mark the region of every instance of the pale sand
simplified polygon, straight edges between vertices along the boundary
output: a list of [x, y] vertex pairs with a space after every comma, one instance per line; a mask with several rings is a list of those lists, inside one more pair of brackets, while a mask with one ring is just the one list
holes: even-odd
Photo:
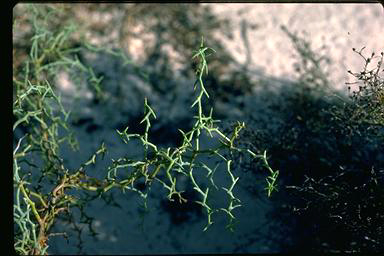
[[[232, 21], [234, 38], [230, 40], [219, 34], [217, 35], [228, 49], [235, 49], [230, 53], [241, 63], [245, 63], [247, 51], [250, 52], [250, 68], [262, 69], [266, 75], [294, 79], [293, 63], [295, 59], [291, 57], [294, 49], [286, 34], [279, 27], [284, 24], [292, 32], [300, 32], [305, 31], [307, 34], [306, 38], [312, 43], [313, 49], [319, 49], [324, 45], [328, 46], [326, 50], [322, 52], [328, 55], [333, 62], [330, 67], [330, 80], [336, 88], [343, 88], [345, 82], [350, 81], [354, 78], [347, 74], [347, 70], [358, 71], [362, 68], [363, 63], [361, 58], [350, 49], [354, 48], [359, 49], [365, 46], [364, 52], [368, 55], [373, 51], [377, 54], [384, 50], [384, 10], [381, 4], [255, 4], [241, 4], [230, 3], [226, 4], [204, 4], [210, 6], [215, 14], [220, 17], [227, 17]], [[249, 50], [247, 50], [241, 30], [246, 23], [246, 38], [248, 38]]]

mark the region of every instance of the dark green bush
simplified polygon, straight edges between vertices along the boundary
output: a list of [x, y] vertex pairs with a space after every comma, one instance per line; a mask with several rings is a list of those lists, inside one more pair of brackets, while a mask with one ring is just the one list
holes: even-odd
[[[325, 58], [312, 51], [309, 42], [283, 28], [291, 39], [300, 57], [296, 66], [299, 77], [297, 81], [279, 94], [281, 100], [270, 106], [270, 120], [278, 119], [278, 126], [260, 126], [260, 117], [255, 116], [249, 130], [245, 133], [240, 141], [251, 141], [254, 148], [266, 148], [272, 157], [270, 161], [272, 167], [280, 170], [281, 181], [280, 192], [275, 196], [276, 204], [282, 205], [269, 214], [273, 220], [288, 228], [283, 232], [294, 241], [284, 240], [284, 237], [280, 237], [283, 250], [306, 250], [330, 252], [334, 251], [377, 252], [384, 250], [382, 235], [384, 212], [383, 202], [384, 146], [383, 136], [384, 132], [383, 118], [384, 112], [382, 67], [383, 53], [375, 59], [374, 53], [368, 58], [360, 51], [352, 50], [362, 57], [365, 65], [361, 72], [355, 73], [349, 71], [357, 80], [357, 90], [353, 91], [349, 88], [350, 92], [348, 97], [338, 92], [331, 90], [325, 74], [322, 70], [327, 63]], [[249, 163], [244, 167], [258, 174], [258, 165]], [[368, 64], [376, 61], [374, 68], [368, 70]]]

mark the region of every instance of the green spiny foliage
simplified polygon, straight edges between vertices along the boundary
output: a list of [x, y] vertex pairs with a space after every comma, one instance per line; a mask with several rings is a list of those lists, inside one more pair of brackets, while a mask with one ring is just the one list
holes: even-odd
[[[212, 118], [213, 109], [210, 109], [209, 115], [205, 115], [202, 102], [204, 97], [209, 98], [202, 79], [204, 72], [208, 74], [208, 68], [206, 59], [208, 50], [214, 52], [213, 48], [205, 47], [202, 39], [200, 47], [192, 58], [199, 58], [199, 63], [196, 72], [197, 78], [193, 89], [198, 92], [196, 99], [191, 106], [197, 108], [198, 115], [194, 117], [196, 120], [191, 130], [186, 132], [178, 129], [183, 137], [183, 141], [181, 145], [175, 148], [159, 148], [149, 141], [149, 130], [151, 126], [151, 117], [156, 119], [156, 115], [149, 105], [146, 98], [143, 106], [145, 107], [144, 116], [140, 123], [145, 123], [146, 127], [143, 135], [137, 134], [130, 134], [128, 126], [124, 131], [117, 131], [125, 143], [128, 143], [130, 139], [138, 139], [142, 144], [144, 148], [144, 153], [142, 161], [134, 161], [128, 158], [120, 158], [109, 168], [108, 175], [108, 179], [114, 182], [112, 186], [118, 186], [124, 189], [134, 189], [133, 186], [128, 187], [128, 184], [132, 184], [134, 180], [144, 176], [145, 182], [150, 184], [154, 181], [159, 181], [168, 192], [168, 200], [174, 200], [172, 196], [176, 196], [180, 202], [184, 202], [188, 199], [183, 198], [182, 191], [177, 191], [177, 175], [183, 175], [189, 178], [194, 188], [201, 195], [201, 201], [195, 201], [199, 204], [206, 210], [208, 218], [207, 224], [204, 229], [205, 231], [213, 223], [212, 219], [212, 215], [220, 210], [226, 213], [229, 218], [229, 223], [227, 227], [233, 230], [233, 222], [235, 218], [233, 211], [235, 208], [240, 207], [240, 199], [233, 194], [233, 190], [239, 178], [234, 176], [231, 166], [232, 160], [224, 156], [225, 155], [235, 151], [241, 152], [242, 151], [249, 153], [253, 158], [262, 158], [264, 162], [271, 174], [268, 178], [268, 197], [274, 189], [275, 191], [275, 183], [278, 172], [273, 171], [269, 166], [266, 157], [266, 153], [262, 156], [257, 155], [248, 149], [243, 149], [236, 147], [234, 141], [239, 136], [239, 132], [245, 127], [245, 124], [238, 122], [230, 136], [227, 136], [214, 124], [220, 121]], [[218, 189], [213, 180], [213, 174], [217, 173], [218, 164], [214, 169], [197, 159], [202, 155], [213, 156], [226, 163], [226, 170], [231, 182], [230, 186], [221, 188], [227, 193], [229, 199], [227, 208], [214, 208], [209, 202], [209, 193], [212, 188]], [[217, 137], [219, 141], [220, 145], [215, 148], [202, 149], [200, 145], [201, 133], [206, 132], [212, 138]], [[194, 170], [205, 169], [212, 185], [204, 188], [197, 182], [194, 175]], [[128, 179], [118, 182], [116, 180], [118, 169], [123, 169], [128, 167], [134, 168], [129, 175]], [[161, 172], [165, 173], [165, 179], [159, 178]]]
[[[212, 119], [213, 109], [206, 115], [202, 102], [204, 97], [209, 97], [203, 82], [203, 73], [209, 73], [206, 58], [213, 49], [204, 46], [203, 41], [193, 57], [199, 60], [196, 82], [193, 86], [197, 96], [191, 107], [197, 108], [194, 125], [190, 131], [179, 130], [183, 138], [182, 144], [174, 148], [161, 148], [152, 143], [150, 137], [151, 120], [156, 117], [146, 98], [144, 101], [144, 117], [140, 123], [146, 124], [144, 134], [129, 134], [128, 127], [123, 131], [117, 131], [124, 142], [128, 144], [131, 139], [137, 139], [142, 143], [144, 150], [143, 159], [135, 160], [125, 157], [113, 160], [104, 179], [97, 179], [86, 174], [86, 168], [96, 163], [98, 157], [104, 157], [107, 150], [104, 144], [85, 162], [73, 171], [66, 168], [60, 154], [60, 147], [66, 140], [74, 150], [78, 149], [77, 143], [67, 123], [70, 113], [65, 110], [51, 83], [58, 71], [63, 69], [71, 71], [79, 77], [84, 75], [97, 96], [102, 97], [102, 77], [97, 77], [91, 68], [85, 66], [78, 57], [79, 50], [88, 50], [96, 52], [103, 50], [88, 44], [74, 48], [71, 43], [71, 34], [75, 29], [75, 25], [64, 26], [56, 32], [49, 30], [40, 8], [31, 5], [29, 10], [33, 13], [31, 20], [33, 27], [32, 45], [24, 66], [13, 78], [13, 112], [14, 120], [13, 129], [15, 136], [13, 158], [15, 249], [20, 254], [47, 254], [49, 236], [66, 235], [65, 233], [54, 233], [50, 231], [57, 218], [65, 215], [74, 225], [74, 229], [81, 233], [81, 229], [76, 224], [69, 209], [77, 207], [92, 233], [92, 219], [83, 210], [86, 203], [93, 199], [100, 197], [111, 202], [112, 198], [107, 198], [107, 192], [113, 188], [136, 191], [146, 200], [147, 194], [134, 187], [135, 182], [143, 178], [148, 186], [157, 181], [166, 189], [168, 200], [178, 198], [181, 203], [187, 200], [177, 188], [177, 176], [182, 175], [187, 177], [196, 191], [200, 194], [201, 200], [197, 201], [207, 212], [208, 220], [204, 231], [213, 223], [212, 214], [222, 211], [229, 217], [228, 229], [232, 230], [235, 218], [234, 209], [241, 206], [240, 201], [234, 194], [234, 188], [240, 177], [235, 176], [230, 157], [233, 152], [245, 152], [255, 158], [261, 158], [271, 175], [268, 179], [268, 196], [275, 188], [275, 183], [278, 172], [274, 172], [269, 166], [265, 154], [260, 156], [247, 149], [239, 148], [234, 144], [245, 124], [239, 121], [231, 134], [225, 135], [216, 124], [219, 120]], [[230, 184], [222, 189], [228, 197], [227, 207], [214, 207], [210, 199], [210, 189], [220, 190], [214, 182], [214, 175], [228, 175]], [[217, 138], [220, 146], [213, 148], [201, 148], [200, 141], [202, 133], [208, 134], [212, 139]], [[216, 157], [225, 164], [225, 171], [219, 174], [220, 166], [210, 167], [201, 160], [201, 156]], [[196, 178], [196, 172], [205, 170], [210, 186], [202, 185]], [[121, 51], [105, 51], [123, 59], [125, 64], [130, 62]], [[86, 193], [82, 199], [68, 193], [74, 189]], [[54, 15], [54, 9], [47, 8], [49, 15]]]
[[[14, 142], [13, 163], [14, 201], [15, 249], [17, 253], [28, 254], [44, 254], [48, 247], [47, 243], [48, 237], [56, 234], [48, 233], [58, 215], [69, 210], [69, 206], [82, 203], [72, 196], [63, 193], [65, 188], [82, 188], [81, 178], [84, 173], [83, 168], [95, 162], [95, 156], [106, 152], [104, 145], [85, 163], [81, 165], [81, 171], [71, 176], [69, 170], [65, 167], [60, 155], [60, 147], [64, 142], [68, 142], [73, 150], [78, 150], [78, 144], [68, 124], [68, 119], [70, 112], [65, 110], [61, 101], [50, 81], [54, 80], [57, 73], [61, 70], [71, 71], [77, 78], [85, 77], [88, 83], [98, 96], [102, 97], [100, 85], [102, 78], [96, 77], [92, 69], [84, 65], [78, 58], [78, 53], [82, 50], [90, 49], [88, 45], [81, 47], [73, 47], [71, 36], [76, 27], [72, 24], [63, 24], [53, 30], [49, 27], [48, 17], [56, 14], [57, 9], [44, 6], [27, 5], [29, 22], [32, 26], [32, 31], [30, 52], [23, 63], [23, 67], [16, 67], [13, 77], [13, 122]], [[81, 79], [75, 80], [80, 83]]]
[[[84, 67], [75, 54], [80, 50], [69, 47], [70, 35], [75, 29], [73, 25], [64, 25], [55, 32], [48, 29], [46, 20], [49, 15], [54, 15], [55, 9], [37, 8], [33, 5], [29, 5], [27, 10], [32, 13], [30, 20], [34, 34], [31, 38], [31, 46], [29, 55], [24, 63], [24, 67], [13, 76], [13, 115], [14, 119], [13, 130], [15, 135], [22, 132], [24, 136], [15, 136], [16, 147], [13, 153], [13, 178], [15, 193], [14, 215], [15, 231], [15, 251], [24, 254], [44, 254], [47, 249], [48, 232], [58, 214], [68, 209], [67, 204], [74, 200], [69, 196], [63, 197], [55, 193], [60, 186], [57, 182], [65, 177], [68, 171], [64, 166], [59, 153], [60, 147], [63, 142], [67, 141], [73, 149], [77, 149], [78, 145], [67, 123], [70, 113], [65, 110], [61, 102], [61, 98], [55, 92], [50, 82], [54, 79], [55, 75], [59, 69], [70, 69], [79, 74], [84, 73], [93, 78], [91, 70]], [[42, 192], [51, 186], [55, 187], [51, 193]], [[95, 88], [99, 88], [97, 84], [93, 84]]]

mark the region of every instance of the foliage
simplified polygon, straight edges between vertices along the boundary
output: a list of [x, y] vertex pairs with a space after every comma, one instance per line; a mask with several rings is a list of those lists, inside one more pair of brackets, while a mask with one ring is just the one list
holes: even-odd
[[59, 30], [51, 31], [45, 26], [47, 22], [46, 18], [54, 14], [55, 10], [50, 8], [41, 8], [31, 5], [28, 10], [34, 15], [29, 16], [34, 34], [31, 38], [31, 44], [29, 56], [24, 62], [24, 67], [17, 70], [13, 77], [13, 112], [14, 122], [13, 126], [15, 149], [13, 153], [13, 179], [15, 191], [14, 217], [15, 229], [15, 246], [16, 252], [26, 254], [42, 254], [46, 253], [48, 236], [48, 231], [52, 225], [56, 216], [67, 209], [68, 204], [74, 201], [72, 197], [62, 194], [60, 190], [64, 185], [64, 181], [67, 179], [68, 171], [64, 166], [59, 153], [60, 147], [66, 140], [74, 150], [78, 148], [77, 142], [69, 128], [67, 122], [70, 113], [64, 110], [61, 100], [50, 83], [59, 69], [69, 69], [76, 74], [85, 74], [95, 90], [100, 91], [99, 83], [100, 79], [96, 78], [91, 69], [85, 68], [79, 60], [76, 54], [80, 49], [69, 47], [69, 35], [76, 28], [72, 25], [63, 25]]
[[[146, 200], [147, 193], [135, 188], [134, 184], [142, 178], [149, 189], [153, 182], [158, 182], [168, 191], [167, 198], [171, 200], [177, 199], [181, 202], [188, 200], [178, 189], [177, 180], [180, 175], [186, 176], [200, 196], [200, 200], [195, 202], [206, 210], [208, 220], [204, 231], [213, 223], [212, 215], [221, 211], [229, 217], [228, 229], [233, 230], [235, 216], [234, 209], [241, 206], [240, 201], [234, 194], [235, 186], [239, 179], [233, 171], [231, 155], [235, 152], [244, 152], [257, 159], [261, 159], [270, 173], [267, 190], [269, 197], [276, 188], [275, 183], [278, 172], [269, 167], [266, 154], [258, 155], [248, 149], [235, 146], [235, 141], [246, 124], [238, 121], [231, 134], [225, 135], [216, 124], [219, 120], [213, 119], [213, 109], [207, 114], [202, 105], [204, 97], [209, 98], [203, 82], [203, 74], [209, 74], [206, 58], [213, 49], [205, 47], [202, 39], [200, 47], [192, 57], [198, 60], [198, 66], [196, 70], [197, 80], [193, 86], [197, 96], [191, 107], [197, 108], [194, 125], [190, 131], [179, 130], [184, 140], [178, 147], [161, 148], [150, 141], [151, 120], [157, 117], [145, 97], [144, 104], [144, 117], [140, 123], [145, 124], [144, 134], [128, 133], [128, 127], [123, 131], [116, 130], [125, 144], [134, 139], [141, 142], [145, 152], [141, 159], [134, 159], [125, 156], [111, 162], [103, 179], [93, 177], [86, 169], [95, 164], [97, 159], [106, 155], [107, 149], [104, 142], [88, 160], [72, 171], [67, 168], [60, 154], [62, 143], [67, 141], [75, 151], [79, 148], [67, 122], [70, 113], [65, 110], [51, 82], [60, 70], [65, 69], [80, 78], [85, 77], [88, 84], [99, 97], [103, 99], [102, 77], [97, 77], [91, 68], [85, 66], [78, 57], [79, 51], [106, 51], [117, 57], [127, 58], [122, 52], [100, 49], [89, 44], [79, 45], [74, 49], [70, 35], [76, 29], [74, 24], [64, 25], [51, 31], [46, 18], [56, 13], [54, 8], [29, 5], [33, 33], [29, 55], [16, 69], [13, 79], [13, 110], [14, 122], [13, 126], [14, 138], [13, 164], [15, 248], [16, 252], [22, 254], [47, 254], [50, 236], [59, 235], [66, 237], [66, 233], [52, 233], [51, 229], [58, 217], [65, 215], [74, 225], [74, 229], [81, 232], [75, 223], [74, 216], [71, 212], [71, 208], [78, 208], [84, 221], [92, 232], [92, 219], [83, 210], [84, 206], [92, 200], [100, 197], [107, 201], [106, 193], [115, 188], [137, 192]], [[214, 206], [214, 202], [210, 202], [210, 190], [220, 190], [214, 181], [214, 175], [228, 175], [229, 185], [221, 187], [229, 199], [226, 206]], [[218, 142], [218, 147], [204, 148], [200, 145], [200, 137], [206, 135]], [[203, 185], [196, 177], [195, 172], [206, 170], [208, 185]], [[218, 163], [214, 168], [205, 164], [203, 156], [218, 158]]]
[[[357, 80], [357, 90], [353, 91], [349, 86], [350, 93], [348, 98], [337, 92], [332, 91], [324, 71], [326, 58], [313, 51], [308, 41], [283, 28], [291, 40], [299, 56], [298, 62], [295, 66], [298, 73], [298, 80], [287, 90], [282, 92], [280, 100], [270, 106], [270, 116], [280, 120], [269, 123], [280, 124], [271, 128], [259, 126], [257, 117], [250, 124], [252, 128], [241, 136], [240, 141], [250, 141], [252, 148], [264, 147], [274, 156], [270, 161], [272, 167], [282, 170], [280, 175], [281, 189], [274, 199], [286, 207], [278, 207], [269, 214], [272, 222], [277, 222], [290, 227], [290, 231], [285, 231], [287, 237], [292, 237], [294, 241], [281, 241], [284, 250], [310, 250], [332, 252], [375, 252], [382, 251], [382, 228], [383, 210], [382, 185], [384, 161], [383, 152], [383, 121], [384, 105], [382, 100], [383, 82], [381, 75], [383, 54], [377, 58], [377, 64], [372, 64], [375, 55], [371, 54], [368, 59], [361, 51], [354, 50], [364, 61], [363, 71], [356, 73], [349, 71]], [[251, 163], [244, 168], [257, 172], [259, 165]], [[373, 65], [374, 69], [369, 69], [369, 64]]]
[[[383, 189], [384, 159], [383, 150], [384, 100], [382, 72], [383, 53], [379, 56], [372, 54], [367, 57], [362, 50], [352, 50], [366, 62], [361, 72], [348, 72], [358, 80], [349, 85], [349, 98], [333, 90], [325, 72], [330, 59], [311, 48], [310, 42], [282, 27], [297, 52], [297, 80], [274, 93], [258, 90], [268, 98], [275, 99], [277, 103], [265, 104], [268, 111], [264, 120], [259, 113], [253, 113], [245, 128], [245, 122], [237, 122], [229, 129], [220, 129], [219, 121], [213, 118], [214, 111], [205, 109], [218, 99], [229, 101], [231, 97], [250, 92], [254, 85], [243, 71], [229, 72], [233, 60], [210, 31], [230, 25], [226, 20], [215, 20], [208, 10], [198, 5], [171, 5], [160, 8], [156, 5], [132, 4], [121, 8], [120, 22], [109, 22], [108, 28], [119, 23], [120, 48], [107, 48], [88, 43], [77, 24], [70, 22], [77, 11], [66, 5], [27, 5], [14, 21], [14, 39], [13, 88], [13, 125], [14, 243], [16, 252], [22, 254], [48, 254], [49, 237], [57, 235], [67, 236], [65, 232], [53, 233], [53, 228], [59, 219], [67, 221], [78, 235], [80, 249], [82, 227], [76, 223], [87, 224], [91, 233], [96, 234], [92, 227], [93, 218], [86, 214], [85, 207], [93, 200], [103, 199], [110, 205], [118, 206], [113, 197], [113, 192], [134, 192], [142, 197], [144, 208], [154, 182], [164, 189], [166, 199], [184, 207], [192, 201], [206, 212], [207, 222], [203, 230], [207, 230], [213, 223], [216, 215], [221, 214], [228, 217], [227, 229], [233, 231], [236, 220], [236, 209], [243, 205], [236, 191], [241, 183], [238, 166], [258, 177], [268, 171], [265, 190], [268, 197], [276, 190], [272, 201], [277, 203], [268, 215], [272, 224], [284, 224], [277, 229], [283, 236], [273, 242], [280, 243], [283, 251], [306, 250], [326, 252], [378, 252], [383, 250]], [[65, 108], [54, 82], [61, 70], [68, 72], [75, 83], [77, 92], [87, 87], [102, 102], [112, 101], [106, 95], [107, 87], [102, 72], [95, 70], [82, 58], [86, 53], [105, 54], [120, 60], [119, 65], [132, 67], [141, 77], [146, 79], [155, 92], [173, 101], [177, 96], [173, 89], [184, 84], [168, 83], [175, 74], [174, 61], [187, 65], [180, 72], [187, 76], [195, 76], [194, 91], [193, 101], [188, 102], [195, 113], [191, 127], [172, 123], [167, 126], [176, 131], [181, 139], [171, 147], [159, 142], [155, 127], [158, 119], [169, 118], [158, 113], [150, 104], [151, 98], [144, 97], [144, 116], [137, 117], [137, 123], [117, 127], [117, 136], [126, 144], [132, 143], [143, 149], [141, 155], [130, 152], [115, 159], [107, 159], [108, 164], [102, 173], [90, 172], [93, 167], [98, 166], [108, 152], [104, 142], [86, 161], [70, 169], [60, 153], [65, 142], [74, 150], [81, 150], [69, 123], [70, 112]], [[144, 64], [157, 64], [143, 71], [127, 57], [124, 44], [135, 39], [138, 33], [155, 35], [154, 45], [146, 47], [147, 58]], [[185, 180], [198, 196], [190, 196], [179, 180]], [[110, 12], [111, 4], [102, 4], [97, 6], [99, 12]], [[162, 45], [167, 45], [179, 58], [168, 57]], [[204, 44], [214, 47], [220, 53], [210, 58], [210, 73], [206, 58], [216, 51]], [[206, 35], [199, 48], [191, 54], [202, 34]], [[96, 22], [91, 29], [110, 31]], [[213, 199], [215, 194], [227, 199], [224, 204]], [[134, 33], [138, 19], [144, 25], [139, 32]], [[217, 182], [218, 175], [225, 177], [222, 185]], [[202, 141], [208, 138], [211, 144], [204, 146]], [[95, 7], [90, 5], [82, 8], [89, 10]], [[216, 161], [212, 167], [207, 159]]]
[[[366, 70], [374, 54], [369, 58], [365, 58], [361, 51], [352, 50], [357, 53], [363, 58], [365, 63], [363, 71], [356, 73], [348, 72], [356, 77], [358, 82], [362, 83], [357, 90], [350, 93], [350, 101], [338, 109], [333, 108], [331, 112], [338, 125], [333, 128], [333, 132], [345, 135], [335, 142], [340, 144], [343, 137], [351, 147], [355, 151], [363, 158], [357, 159], [341, 166], [330, 165], [334, 173], [316, 180], [308, 177], [300, 186], [288, 186], [289, 189], [293, 189], [295, 195], [299, 197], [305, 206], [296, 208], [295, 211], [303, 211], [302, 216], [305, 221], [312, 216], [316, 215], [319, 210], [325, 214], [319, 218], [322, 224], [312, 230], [319, 233], [320, 250], [331, 252], [379, 252], [383, 250], [383, 238], [382, 225], [384, 217], [383, 212], [384, 208], [383, 201], [383, 180], [384, 176], [382, 147], [383, 143], [383, 122], [384, 105], [380, 98], [384, 88], [383, 80], [380, 75], [383, 57], [383, 52], [373, 70]], [[338, 236], [328, 236], [333, 231]], [[371, 165], [368, 167], [365, 161]]]

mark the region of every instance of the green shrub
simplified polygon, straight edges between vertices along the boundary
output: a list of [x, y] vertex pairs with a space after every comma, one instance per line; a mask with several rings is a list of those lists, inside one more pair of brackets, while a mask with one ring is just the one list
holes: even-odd
[[[14, 49], [13, 78], [13, 128], [14, 244], [16, 252], [22, 254], [48, 254], [50, 237], [58, 235], [67, 236], [66, 232], [53, 233], [54, 227], [58, 220], [65, 220], [77, 232], [80, 248], [82, 228], [77, 223], [86, 224], [93, 235], [93, 218], [87, 215], [85, 208], [93, 200], [103, 199], [109, 205], [119, 206], [113, 196], [113, 192], [134, 192], [142, 197], [145, 211], [151, 186], [156, 183], [165, 191], [164, 198], [170, 202], [178, 202], [178, 207], [190, 207], [191, 201], [205, 211], [207, 223], [203, 231], [213, 224], [216, 215], [221, 213], [228, 217], [227, 229], [233, 231], [236, 220], [236, 208], [242, 206], [241, 198], [236, 194], [236, 187], [241, 184], [237, 171], [239, 166], [245, 171], [252, 171], [256, 178], [268, 171], [265, 190], [268, 196], [279, 187], [272, 200], [275, 204], [273, 211], [268, 214], [270, 223], [279, 225], [280, 238], [272, 239], [277, 233], [265, 238], [282, 246], [281, 250], [307, 250], [327, 252], [378, 252], [383, 250], [383, 153], [384, 98], [382, 72], [383, 52], [378, 58], [373, 54], [368, 58], [360, 51], [352, 50], [365, 60], [363, 71], [356, 73], [350, 72], [360, 83], [356, 90], [351, 89], [349, 97], [333, 90], [324, 69], [330, 60], [311, 49], [310, 43], [283, 27], [298, 53], [298, 61], [295, 66], [299, 79], [275, 92], [258, 91], [261, 95], [277, 100], [267, 104], [266, 118], [255, 112], [247, 123], [235, 121], [229, 129], [220, 129], [212, 108], [206, 110], [217, 98], [228, 102], [231, 97], [251, 92], [253, 84], [247, 74], [240, 71], [229, 72], [231, 57], [208, 32], [213, 28], [221, 28], [226, 21], [214, 22], [211, 14], [204, 8], [202, 20], [194, 16], [202, 10], [197, 6], [180, 5], [177, 9], [149, 8], [145, 5], [131, 5], [125, 9], [122, 36], [133, 37], [130, 24], [139, 16], [145, 25], [145, 31], [157, 34], [159, 38], [156, 45], [147, 49], [147, 63], [157, 63], [155, 70], [145, 69], [134, 64], [121, 49], [100, 47], [87, 43], [78, 26], [71, 21], [72, 8], [65, 5], [24, 5], [14, 20]], [[181, 61], [188, 63], [184, 74], [197, 76], [195, 84], [177, 86], [194, 86], [192, 108], [194, 116], [186, 117], [191, 124], [180, 127], [175, 121], [168, 126], [178, 137], [169, 143], [156, 138], [155, 122], [162, 117], [150, 105], [150, 98], [144, 97], [144, 117], [129, 113], [138, 122], [119, 125], [116, 136], [125, 144], [133, 143], [142, 155], [133, 152], [108, 160], [106, 144], [102, 144], [85, 162], [70, 168], [69, 163], [63, 160], [62, 150], [68, 143], [73, 150], [82, 150], [69, 123], [70, 114], [55, 87], [55, 80], [61, 71], [67, 72], [76, 86], [75, 98], [81, 97], [80, 90], [91, 90], [96, 97], [95, 101], [105, 104], [113, 100], [108, 94], [108, 88], [101, 71], [90, 67], [82, 57], [88, 53], [111, 56], [124, 68], [129, 66], [160, 95], [172, 94], [172, 100], [176, 98], [172, 83], [162, 83], [174, 75], [169, 60], [157, 46], [165, 42], [181, 54]], [[191, 54], [201, 34], [207, 34], [206, 42], [218, 51], [217, 57], [211, 59], [209, 75], [207, 57], [215, 51], [205, 46], [202, 40], [198, 50]], [[186, 192], [178, 180], [184, 178], [195, 193]], [[108, 162], [102, 172], [91, 172], [104, 159]], [[225, 203], [215, 201], [212, 194], [217, 194], [226, 199]], [[201, 142], [207, 138], [213, 143], [206, 148]], [[102, 11], [109, 12], [110, 5], [100, 5]], [[217, 182], [218, 175], [225, 177], [222, 185]], [[216, 159], [216, 165], [208, 164], [207, 159]], [[369, 66], [377, 59], [377, 64], [372, 70]], [[115, 72], [126, 72], [118, 66]], [[18, 25], [30, 28], [19, 29]], [[163, 18], [153, 20], [151, 16]], [[165, 32], [171, 26], [172, 30]]]
[[[241, 206], [240, 200], [233, 192], [238, 179], [232, 168], [232, 152], [243, 152], [256, 159], [262, 159], [264, 165], [270, 173], [266, 189], [269, 196], [276, 188], [276, 180], [278, 173], [269, 168], [265, 151], [263, 155], [258, 155], [246, 148], [239, 148], [234, 144], [245, 124], [238, 121], [230, 134], [224, 134], [216, 124], [219, 120], [213, 119], [213, 108], [208, 113], [203, 106], [203, 99], [210, 97], [203, 83], [203, 74], [208, 74], [207, 55], [214, 50], [205, 46], [202, 39], [200, 47], [192, 57], [197, 60], [196, 75], [197, 79], [194, 85], [195, 99], [191, 107], [196, 109], [195, 123], [189, 131], [179, 130], [183, 142], [176, 147], [162, 148], [151, 141], [150, 131], [152, 120], [157, 116], [150, 106], [146, 97], [144, 101], [144, 116], [139, 123], [146, 126], [143, 133], [129, 133], [129, 127], [117, 132], [125, 144], [137, 139], [143, 148], [143, 156], [138, 159], [125, 156], [111, 162], [102, 178], [98, 178], [89, 171], [90, 166], [96, 164], [98, 158], [106, 156], [107, 149], [104, 143], [86, 161], [75, 168], [69, 169], [60, 154], [60, 150], [64, 142], [68, 142], [75, 151], [80, 149], [68, 124], [69, 113], [64, 109], [61, 99], [53, 85], [57, 73], [62, 70], [69, 71], [80, 85], [85, 80], [100, 100], [107, 100], [103, 95], [102, 77], [96, 76], [93, 69], [84, 65], [78, 56], [80, 51], [106, 52], [129, 62], [123, 52], [98, 48], [89, 44], [79, 44], [70, 35], [76, 28], [74, 24], [67, 25], [64, 23], [54, 29], [50, 26], [48, 17], [55, 16], [57, 10], [49, 6], [27, 5], [29, 24], [32, 24], [31, 44], [28, 55], [15, 69], [13, 81], [13, 122], [14, 141], [13, 164], [14, 204], [14, 244], [16, 252], [22, 254], [47, 254], [49, 246], [49, 237], [57, 235], [68, 236], [64, 233], [52, 233], [51, 229], [57, 219], [62, 216], [74, 224], [75, 231], [82, 232], [76, 224], [71, 209], [76, 208], [81, 212], [81, 223], [86, 223], [92, 233], [92, 218], [85, 213], [84, 206], [92, 200], [100, 197], [113, 205], [113, 198], [106, 196], [111, 189], [116, 188], [124, 192], [128, 190], [138, 193], [146, 200], [148, 191], [135, 188], [136, 183], [143, 182], [147, 188], [154, 182], [160, 183], [167, 192], [167, 199], [185, 202], [190, 199], [183, 197], [183, 191], [179, 190], [177, 182], [179, 176], [185, 176], [201, 197], [195, 202], [207, 211], [207, 224], [204, 231], [213, 223], [213, 215], [221, 212], [228, 216], [228, 229], [233, 230], [235, 217], [234, 209]], [[228, 198], [226, 205], [217, 205], [209, 200], [211, 190], [217, 190]], [[201, 136], [208, 136], [217, 143], [215, 147], [204, 148], [200, 144]], [[215, 183], [214, 175], [226, 175], [229, 183], [219, 188]], [[196, 179], [196, 171], [206, 173], [207, 185]], [[206, 157], [218, 159], [217, 165], [213, 167], [205, 163]]]

